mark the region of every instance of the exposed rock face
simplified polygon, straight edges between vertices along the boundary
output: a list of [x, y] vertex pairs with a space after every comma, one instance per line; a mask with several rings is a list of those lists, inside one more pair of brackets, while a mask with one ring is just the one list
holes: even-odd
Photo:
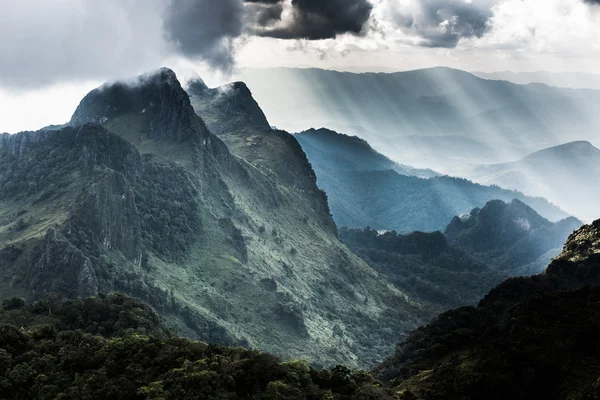
[[106, 174], [91, 184], [82, 192], [78, 201], [77, 209], [74, 213], [71, 223], [89, 227], [94, 236], [96, 241], [102, 243], [102, 247], [107, 251], [118, 250], [129, 260], [141, 265], [142, 253], [142, 243], [140, 221], [140, 216], [135, 201], [135, 194], [130, 184], [121, 173], [109, 170]]
[[175, 142], [182, 142], [197, 136], [205, 138], [208, 132], [202, 121], [197, 118], [189, 106], [189, 98], [182, 89], [173, 71], [163, 68], [155, 72], [140, 76], [128, 82], [117, 82], [104, 85], [92, 91], [84, 98], [75, 112], [71, 120], [71, 125], [79, 125], [89, 122], [104, 124], [113, 118], [127, 114], [148, 115], [147, 126], [147, 138]]
[[597, 380], [600, 369], [600, 353], [596, 344], [600, 322], [600, 220], [583, 227], [570, 236], [561, 255], [550, 264], [544, 274], [531, 277], [509, 279], [491, 291], [477, 307], [466, 307], [442, 314], [431, 324], [412, 333], [409, 338], [398, 346], [394, 354], [374, 370], [377, 376], [399, 387], [399, 391], [412, 398], [476, 399], [485, 397], [491, 399], [561, 399], [565, 398], [580, 399], [594, 398], [599, 394]]
[[0, 149], [6, 151], [14, 156], [22, 156], [24, 152], [28, 149], [29, 145], [45, 139], [50, 132], [24, 132], [18, 135], [7, 134], [7, 133], [0, 134]]
[[50, 228], [47, 233], [43, 244], [44, 248], [37, 261], [32, 266], [28, 273], [29, 286], [32, 291], [40, 295], [50, 292], [68, 293], [70, 297], [79, 296], [84, 297], [98, 294], [98, 282], [90, 260], [84, 253], [69, 242], [54, 228]]

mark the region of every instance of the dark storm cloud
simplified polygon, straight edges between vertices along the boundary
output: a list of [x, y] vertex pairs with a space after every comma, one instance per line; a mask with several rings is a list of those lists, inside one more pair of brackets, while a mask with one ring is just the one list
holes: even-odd
[[[273, 26], [273, 22], [278, 22], [273, 18], [266, 20], [262, 23], [258, 22], [258, 26], [253, 33], [259, 36], [287, 39], [302, 39], [315, 40], [333, 38], [345, 33], [360, 34], [365, 24], [369, 19], [373, 8], [372, 4], [367, 0], [292, 0], [292, 19], [288, 21], [278, 21], [281, 23]], [[268, 0], [264, 1], [256, 0], [250, 0], [245, 3], [261, 4], [266, 9], [278, 12], [281, 19], [281, 8], [283, 1]]]
[[165, 34], [168, 40], [173, 43], [181, 54], [189, 58], [202, 60], [214, 67], [223, 70], [230, 70], [234, 63], [233, 39], [240, 36], [243, 32], [244, 20], [244, 9], [241, 0], [171, 0], [170, 4], [165, 11], [164, 22]]
[[584, 2], [585, 3], [593, 5], [600, 5], [600, 0], [583, 0]]
[[409, 13], [404, 10], [396, 9], [396, 16], [395, 21], [400, 28], [423, 39], [422, 45], [428, 47], [454, 48], [462, 38], [482, 37], [490, 28], [489, 22], [493, 15], [492, 7], [496, 2], [489, 0], [477, 0], [470, 2], [463, 0], [421, 0], [416, 12]]
[[347, 33], [359, 34], [370, 16], [373, 6], [368, 0], [292, 0], [292, 16], [283, 21], [284, 0], [171, 0], [165, 11], [164, 24], [166, 38], [173, 44], [182, 55], [194, 59], [200, 59], [221, 70], [230, 70], [234, 63], [235, 51], [232, 40], [244, 34], [285, 39], [306, 39], [313, 40], [333, 38], [340, 34]]
[[280, 21], [282, 17], [283, 5], [279, 0], [259, 1], [261, 0], [246, 0], [246, 18], [248, 23], [264, 27]]

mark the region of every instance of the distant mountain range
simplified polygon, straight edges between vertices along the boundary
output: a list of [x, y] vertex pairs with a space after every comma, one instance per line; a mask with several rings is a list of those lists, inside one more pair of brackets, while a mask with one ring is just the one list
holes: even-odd
[[299, 141], [305, 152], [310, 154], [312, 159], [326, 160], [338, 170], [357, 171], [393, 170], [402, 175], [429, 178], [441, 175], [429, 169], [418, 169], [395, 162], [373, 149], [367, 141], [356, 136], [349, 136], [324, 128], [319, 129], [311, 129], [295, 134], [295, 138]]
[[492, 186], [484, 186], [462, 179], [442, 176], [425, 179], [413, 175], [432, 175], [433, 171], [412, 169], [393, 163], [375, 151], [363, 141], [326, 130], [310, 130], [295, 135], [302, 146], [317, 175], [317, 183], [327, 194], [334, 219], [339, 226], [360, 228], [369, 226], [376, 229], [392, 229], [406, 233], [417, 230], [426, 232], [443, 230], [453, 217], [484, 206], [488, 201], [497, 199], [509, 202], [516, 198], [523, 201], [549, 220], [556, 221], [568, 217], [566, 213], [543, 199], [525, 196], [521, 193]]
[[566, 211], [572, 214], [589, 221], [600, 217], [600, 206], [598, 202], [600, 195], [600, 150], [587, 141], [578, 141], [544, 149], [529, 155], [517, 161], [508, 163], [470, 166], [456, 169], [455, 173], [479, 183], [488, 185], [493, 184], [509, 189], [521, 191], [529, 195], [545, 197]]
[[518, 84], [542, 83], [552, 86], [577, 89], [589, 89], [600, 90], [600, 74], [589, 73], [571, 72], [552, 73], [544, 71], [526, 72], [518, 72], [504, 71], [500, 72], [485, 73], [481, 72], [472, 72], [474, 75], [484, 79], [499, 80], [507, 81]]
[[443, 232], [428, 233], [414, 232], [407, 235], [400, 235], [394, 231], [342, 228], [339, 232], [340, 240], [374, 269], [402, 291], [437, 314], [450, 308], [476, 304], [491, 289], [509, 276], [533, 275], [541, 273], [552, 259], [560, 254], [563, 244], [572, 233], [584, 224], [573, 217], [555, 223], [549, 222], [523, 203], [515, 199], [509, 204], [494, 199], [480, 209], [475, 209], [468, 215], [454, 217]]
[[463, 71], [440, 67], [428, 69], [393, 73], [369, 73], [359, 74], [313, 69], [245, 69], [243, 76], [273, 125], [294, 131], [323, 126], [366, 139], [375, 149], [398, 162], [421, 168], [428, 168], [447, 173], [447, 168], [472, 163], [497, 163], [510, 161], [541, 149], [574, 140], [597, 140], [596, 129], [600, 122], [600, 116], [596, 111], [600, 105], [600, 91], [563, 89], [540, 84], [518, 85], [508, 82], [483, 79]]

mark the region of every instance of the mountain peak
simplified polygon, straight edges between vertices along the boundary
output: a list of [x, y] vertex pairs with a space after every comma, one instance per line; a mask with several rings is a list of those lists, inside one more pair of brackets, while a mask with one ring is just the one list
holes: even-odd
[[162, 68], [155, 71], [140, 75], [134, 78], [105, 84], [87, 94], [79, 104], [70, 122], [71, 125], [80, 125], [90, 122], [104, 125], [108, 124], [118, 132], [122, 118], [132, 118], [141, 123], [141, 131], [145, 133], [148, 139], [182, 142], [193, 137], [205, 136], [208, 132], [202, 121], [195, 114], [187, 94], [183, 89], [174, 72], [168, 68]]
[[213, 133], [219, 135], [249, 127], [256, 128], [262, 131], [271, 131], [271, 127], [265, 115], [245, 83], [241, 82], [234, 82], [212, 89], [200, 80], [193, 80], [188, 83], [186, 89], [190, 96], [194, 109], [206, 122]]
[[547, 161], [559, 162], [562, 160], [566, 161], [573, 160], [573, 161], [582, 156], [589, 156], [600, 157], [600, 149], [596, 148], [591, 142], [583, 140], [581, 141], [575, 141], [552, 147], [540, 150], [525, 157], [525, 161], [540, 160], [544, 160], [553, 157]]
[[204, 80], [199, 77], [196, 77], [188, 81], [186, 91], [191, 95], [196, 94], [200, 94], [209, 89], [209, 88], [204, 81]]
[[366, 149], [373, 150], [369, 143], [365, 140], [357, 136], [353, 136], [337, 132], [327, 128], [323, 127], [318, 129], [312, 128], [302, 132], [298, 133], [297, 136], [310, 136], [319, 135], [320, 139], [334, 140], [339, 141], [343, 140], [346, 144], [350, 144], [358, 147], [362, 147]]

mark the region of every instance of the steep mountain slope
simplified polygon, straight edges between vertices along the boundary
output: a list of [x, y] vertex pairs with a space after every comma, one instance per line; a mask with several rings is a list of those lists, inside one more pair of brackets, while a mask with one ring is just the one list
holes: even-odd
[[[274, 134], [282, 143], [296, 143], [294, 153], [287, 146], [268, 160], [260, 154], [270, 154], [269, 139], [243, 154], [241, 142], [232, 155], [224, 142], [210, 132], [195, 111], [172, 70], [165, 69], [125, 82], [107, 84], [87, 94], [76, 111], [68, 128], [0, 136], [0, 258], [0, 292], [4, 297], [21, 296], [31, 299], [52, 291], [71, 298], [116, 290], [147, 300], [178, 332], [188, 336], [222, 344], [247, 344], [290, 358], [305, 358], [314, 363], [346, 363], [353, 366], [366, 366], [386, 352], [394, 342], [422, 321], [420, 306], [381, 279], [366, 264], [338, 242], [324, 194], [317, 187], [312, 171], [294, 137]], [[378, 320], [388, 321], [373, 329]]]
[[336, 169], [345, 170], [367, 171], [372, 170], [393, 170], [402, 175], [428, 178], [440, 175], [429, 169], [418, 169], [397, 163], [374, 150], [366, 141], [355, 136], [349, 136], [322, 128], [317, 130], [313, 129], [301, 132], [294, 135], [309, 158], [314, 163], [326, 169], [325, 161], [334, 164]]
[[509, 163], [473, 166], [456, 170], [457, 174], [483, 184], [496, 184], [502, 187], [522, 191], [530, 195], [541, 196], [547, 198], [568, 212], [579, 217], [589, 220], [596, 219], [600, 214], [600, 208], [596, 200], [600, 194], [600, 150], [596, 148], [589, 142], [581, 141], [569, 143], [535, 152], [518, 161]]
[[388, 74], [380, 73], [355, 74], [313, 69], [280, 69], [251, 69], [244, 72], [244, 80], [254, 92], [272, 124], [293, 131], [300, 131], [310, 126], [321, 126], [358, 136], [366, 140], [377, 150], [397, 161], [420, 168], [428, 168], [447, 173], [446, 168], [469, 163], [505, 162], [543, 148], [574, 140], [594, 140], [599, 117], [595, 111], [600, 104], [600, 91], [561, 89], [538, 84], [524, 86], [502, 81], [485, 80], [463, 71], [446, 68], [434, 68]]
[[[392, 229], [402, 232], [443, 230], [454, 216], [470, 212], [473, 208], [482, 207], [489, 201], [499, 199], [509, 202], [517, 198], [529, 205], [546, 218], [555, 221], [562, 219], [569, 215], [543, 199], [528, 197], [518, 192], [475, 184], [467, 180], [444, 176], [427, 179], [403, 175], [397, 172], [395, 165], [391, 165], [363, 142], [331, 131], [314, 131], [308, 137], [324, 135], [325, 140], [307, 139], [305, 134], [300, 134], [299, 139], [317, 175], [319, 187], [326, 191], [333, 216], [339, 226], [362, 228], [368, 226], [377, 229]], [[348, 142], [355, 143], [352, 147], [361, 149], [359, 153], [350, 152]], [[367, 160], [363, 164], [354, 154], [363, 156]], [[334, 149], [338, 147], [344, 149], [337, 153]]]
[[593, 399], [599, 397], [600, 354], [597, 344], [600, 320], [600, 220], [585, 226], [570, 236], [561, 255], [549, 265], [544, 274], [528, 278], [512, 278], [492, 290], [477, 307], [465, 307], [445, 313], [431, 324], [412, 333], [408, 340], [397, 347], [396, 353], [375, 369], [376, 376], [395, 385], [405, 398], [422, 399]]
[[[252, 96], [251, 92], [243, 82], [237, 82], [210, 90], [202, 81], [191, 81], [188, 88], [191, 103], [198, 115], [206, 121], [211, 131], [224, 141], [232, 153], [251, 164], [272, 180], [279, 181], [285, 186], [291, 186], [301, 197], [316, 202], [311, 206], [318, 207], [328, 203], [324, 200], [325, 195], [315, 185], [315, 174], [298, 142], [289, 133], [272, 129], [269, 125], [262, 111]], [[335, 226], [331, 222], [329, 209], [322, 209], [325, 217], [322, 221], [335, 231]]]
[[352, 229], [342, 228], [340, 232], [340, 240], [372, 267], [401, 290], [429, 307], [436, 315], [451, 308], [476, 304], [492, 288], [508, 277], [504, 274], [486, 266], [463, 251], [449, 245], [447, 239], [441, 232], [429, 233], [416, 232], [403, 236], [391, 231], [381, 233], [370, 229]]
[[[467, 252], [488, 265], [495, 267], [514, 275], [536, 274], [541, 272], [554, 256], [560, 253], [562, 245], [572, 232], [582, 226], [584, 223], [572, 217], [553, 223], [547, 220], [521, 201], [515, 199], [509, 204], [499, 200], [491, 201], [481, 209], [474, 209], [470, 214], [459, 217], [455, 217], [447, 227], [445, 233], [451, 244]], [[539, 269], [527, 270], [537, 265]]]
[[[136, 300], [118, 295], [110, 295], [64, 302], [43, 298], [30, 305], [23, 305], [22, 299], [7, 300], [0, 308], [0, 321], [11, 323], [0, 325], [0, 378], [3, 399], [132, 399], [190, 399], [208, 398], [237, 399], [306, 399], [321, 398], [352, 399], [393, 399], [392, 390], [384, 388], [365, 372], [352, 373], [347, 367], [338, 366], [330, 370], [317, 371], [301, 361], [283, 362], [272, 355], [242, 348], [227, 348], [166, 335], [157, 317], [148, 306]], [[48, 305], [53, 305], [52, 314], [48, 315]]]

